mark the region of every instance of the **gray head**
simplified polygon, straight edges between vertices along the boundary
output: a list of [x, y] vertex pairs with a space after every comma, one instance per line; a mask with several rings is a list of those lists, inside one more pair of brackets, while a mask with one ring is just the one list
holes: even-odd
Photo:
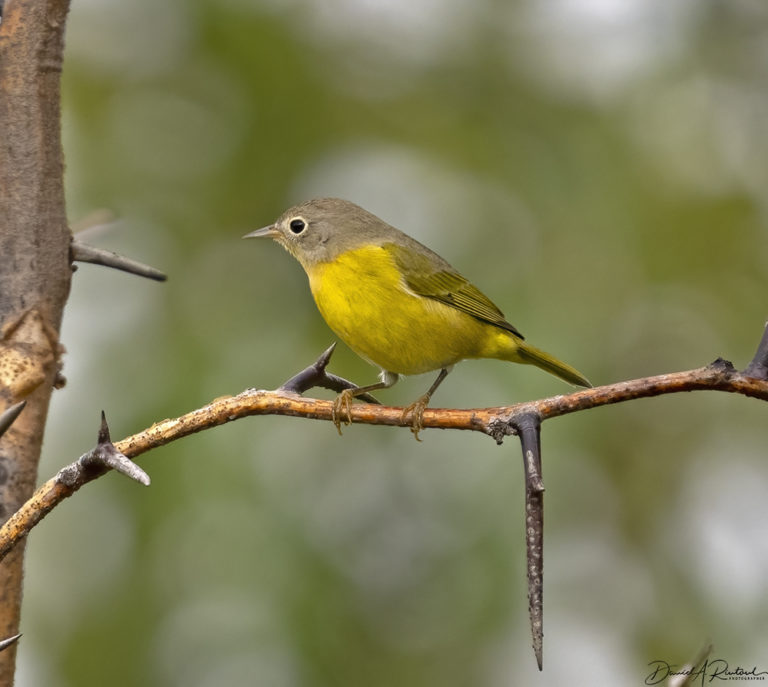
[[273, 238], [298, 260], [305, 269], [317, 263], [332, 260], [343, 252], [365, 245], [380, 245], [387, 242], [399, 242], [403, 234], [374, 215], [354, 203], [339, 198], [318, 198], [296, 205], [282, 214], [274, 224], [248, 234], [243, 238], [262, 237]]

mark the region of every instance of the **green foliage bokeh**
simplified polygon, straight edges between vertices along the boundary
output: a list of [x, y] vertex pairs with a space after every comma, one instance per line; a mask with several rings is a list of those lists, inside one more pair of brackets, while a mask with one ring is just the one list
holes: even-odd
[[[116, 439], [247, 387], [273, 388], [314, 359], [334, 338], [314, 308], [301, 268], [274, 244], [239, 241], [246, 231], [267, 224], [291, 204], [318, 195], [338, 195], [359, 203], [434, 248], [487, 293], [530, 341], [573, 364], [597, 384], [700, 366], [722, 355], [743, 368], [755, 350], [765, 320], [768, 265], [768, 71], [764, 57], [768, 13], [760, 2], [482, 2], [372, 3], [360, 0], [94, 3], [74, 1], [69, 22], [63, 98], [68, 210], [73, 222], [102, 207], [120, 217], [111, 230], [90, 229], [84, 240], [146, 261], [170, 274], [163, 286], [85, 264], [78, 269], [64, 323], [67, 387], [55, 395], [40, 475], [45, 478], [92, 446], [103, 407]], [[184, 440], [142, 458], [153, 484], [147, 491], [115, 475], [100, 479], [58, 509], [30, 537], [18, 684], [60, 687], [96, 685], [455, 686], [639, 684], [654, 658], [681, 664], [711, 638], [719, 656], [748, 667], [764, 658], [768, 612], [764, 583], [768, 554], [761, 526], [767, 519], [766, 408], [757, 401], [711, 393], [646, 400], [559, 419], [544, 426], [545, 532], [545, 673], [538, 675], [530, 648], [525, 583], [521, 460], [514, 439], [500, 448], [481, 436], [427, 430], [418, 445], [407, 431], [354, 425], [339, 438], [330, 424], [284, 418], [256, 417]], [[567, 392], [562, 383], [533, 369], [482, 360], [457, 366], [432, 404], [457, 407], [489, 406]], [[372, 382], [377, 372], [340, 345], [331, 370], [361, 383]], [[381, 394], [387, 403], [407, 405], [431, 382], [419, 376]]]

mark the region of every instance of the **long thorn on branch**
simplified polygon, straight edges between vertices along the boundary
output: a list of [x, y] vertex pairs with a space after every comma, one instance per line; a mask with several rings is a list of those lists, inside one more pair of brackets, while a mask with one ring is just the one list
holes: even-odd
[[26, 401], [22, 401], [6, 409], [0, 416], [0, 436], [2, 436], [5, 432], [14, 422], [26, 405]]
[[755, 355], [750, 363], [744, 371], [744, 374], [749, 377], [765, 380], [768, 380], [768, 322], [764, 329], [762, 337]]
[[111, 442], [105, 416], [102, 410], [102, 419], [96, 446], [73, 463], [60, 470], [57, 474], [39, 487], [32, 496], [0, 528], [0, 561], [56, 506], [83, 486], [113, 468], [146, 486], [150, 484], [149, 476], [114, 446]]
[[7, 638], [1, 641], [0, 642], [0, 652], [11, 646], [19, 640], [22, 635], [20, 633], [13, 636]]
[[541, 420], [537, 413], [529, 412], [515, 418], [514, 424], [520, 439], [524, 462], [525, 478], [525, 532], [529, 613], [534, 652], [539, 670], [543, 669], [543, 504], [544, 487], [541, 476], [542, 466], [541, 462], [540, 435]]
[[[327, 372], [327, 366], [336, 346], [335, 341], [322, 353], [314, 363], [289, 379], [278, 390], [301, 394], [314, 387], [320, 387], [339, 392], [344, 390], [358, 388], [355, 384], [341, 377]], [[361, 400], [375, 404], [380, 404], [378, 400], [370, 394], [366, 393], [358, 396]]]
[[168, 278], [165, 274], [154, 268], [111, 251], [94, 247], [73, 239], [71, 246], [71, 257], [72, 261], [86, 262], [105, 266], [113, 268], [158, 281], [164, 281]]
[[74, 463], [62, 469], [58, 474], [58, 479], [67, 485], [71, 486], [81, 481], [83, 477], [82, 472], [94, 472], [101, 473], [112, 469], [146, 486], [150, 485], [150, 479], [146, 472], [123, 454], [116, 449], [110, 438], [109, 430], [104, 411], [101, 412], [101, 424], [96, 445], [93, 449], [82, 456]]

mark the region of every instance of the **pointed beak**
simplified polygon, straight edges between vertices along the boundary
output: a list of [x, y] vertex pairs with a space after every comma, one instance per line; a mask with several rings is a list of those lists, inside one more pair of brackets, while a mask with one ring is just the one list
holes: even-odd
[[279, 236], [279, 232], [274, 225], [270, 225], [246, 234], [241, 238], [275, 238]]

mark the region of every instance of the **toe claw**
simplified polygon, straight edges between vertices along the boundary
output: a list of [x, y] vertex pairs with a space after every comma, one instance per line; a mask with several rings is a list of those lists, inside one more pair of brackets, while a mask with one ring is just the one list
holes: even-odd
[[410, 429], [417, 441], [422, 441], [419, 437], [419, 433], [423, 428], [423, 415], [424, 411], [427, 406], [430, 399], [430, 395], [424, 395], [408, 406], [404, 409], [401, 415], [401, 420], [404, 424], [410, 414], [411, 416], [411, 425]]
[[[351, 406], [352, 390], [346, 389], [335, 398], [332, 408], [332, 420], [339, 434], [342, 435], [341, 424], [351, 424]], [[347, 419], [342, 418], [344, 413]]]

